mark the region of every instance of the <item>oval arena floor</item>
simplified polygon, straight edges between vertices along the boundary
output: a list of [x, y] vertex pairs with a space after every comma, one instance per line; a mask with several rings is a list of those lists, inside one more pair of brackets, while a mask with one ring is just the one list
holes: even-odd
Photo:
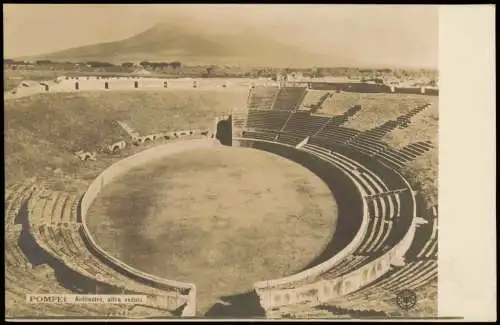
[[325, 183], [310, 171], [293, 162], [272, 154], [250, 148], [228, 147], [214, 147], [175, 154], [163, 160], [151, 162], [129, 172], [105, 187], [90, 209], [87, 218], [88, 227], [98, 244], [112, 255], [142, 271], [170, 279], [195, 283], [197, 287], [197, 313], [204, 314], [222, 297], [250, 291], [254, 282], [289, 275], [301, 269], [314, 259], [330, 241], [334, 233], [337, 220], [337, 206], [335, 199]]

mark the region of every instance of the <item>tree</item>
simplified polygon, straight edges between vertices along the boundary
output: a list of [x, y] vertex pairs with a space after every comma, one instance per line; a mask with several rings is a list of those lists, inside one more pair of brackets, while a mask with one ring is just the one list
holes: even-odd
[[258, 78], [262, 76], [263, 75], [263, 71], [259, 69], [257, 69], [253, 71], [252, 72], [254, 78]]
[[38, 65], [43, 65], [52, 64], [53, 62], [49, 60], [37, 60], [35, 63]]
[[92, 67], [102, 68], [105, 67], [111, 67], [115, 66], [111, 63], [107, 62], [93, 61], [88, 61], [90, 62], [86, 62], [86, 64]]
[[170, 66], [174, 69], [181, 68], [181, 62], [177, 61], [174, 61], [170, 63]]
[[312, 74], [314, 78], [319, 78], [323, 77], [323, 69], [319, 67], [317, 67], [313, 69]]

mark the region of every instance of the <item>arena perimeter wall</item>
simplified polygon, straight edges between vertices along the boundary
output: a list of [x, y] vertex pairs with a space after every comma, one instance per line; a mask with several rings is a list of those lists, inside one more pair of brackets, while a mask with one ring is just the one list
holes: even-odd
[[[408, 231], [402, 236], [401, 240], [385, 253], [372, 261], [349, 273], [334, 279], [322, 280], [300, 286], [300, 281], [313, 278], [321, 275], [355, 250], [366, 233], [366, 229], [368, 220], [366, 204], [363, 204], [363, 224], [351, 243], [343, 250], [325, 262], [304, 271], [291, 276], [279, 279], [258, 282], [254, 284], [255, 290], [259, 296], [261, 305], [265, 310], [287, 305], [306, 303], [317, 305], [330, 300], [344, 296], [355, 291], [379, 278], [388, 272], [393, 264], [400, 263], [404, 255], [411, 245], [415, 235], [416, 204], [414, 193], [409, 183], [400, 173], [393, 171], [395, 176], [411, 191], [412, 207], [411, 215], [407, 217]], [[280, 148], [287, 147], [280, 144], [263, 141], [246, 139], [237, 139], [241, 145], [254, 147], [273, 152]], [[272, 287], [286, 284], [290, 284], [291, 289], [276, 289]], [[290, 146], [288, 150], [297, 150]], [[252, 143], [259, 145], [253, 146]]]
[[[170, 292], [174, 291], [186, 297], [186, 305], [182, 312], [182, 316], [195, 316], [196, 310], [196, 289], [195, 284], [179, 282], [150, 275], [135, 269], [110, 255], [96, 243], [89, 230], [86, 224], [86, 218], [88, 210], [105, 185], [109, 184], [116, 178], [135, 168], [151, 161], [163, 158], [176, 153], [194, 149], [213, 146], [213, 140], [201, 139], [196, 139], [164, 144], [150, 148], [119, 161], [113, 164], [101, 173], [90, 185], [81, 200], [79, 212], [82, 224], [82, 234], [90, 250], [105, 263], [114, 269], [127, 276], [150, 286]], [[173, 309], [177, 307], [177, 302], [166, 298], [165, 303], [167, 308]]]

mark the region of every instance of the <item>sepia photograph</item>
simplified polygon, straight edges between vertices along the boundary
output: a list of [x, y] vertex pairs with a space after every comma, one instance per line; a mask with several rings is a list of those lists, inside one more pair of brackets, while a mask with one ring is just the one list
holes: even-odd
[[439, 7], [418, 5], [253, 5], [165, 4], [131, 5], [9, 4], [4, 7], [5, 313], [6, 319], [306, 319], [438, 318], [439, 202]]

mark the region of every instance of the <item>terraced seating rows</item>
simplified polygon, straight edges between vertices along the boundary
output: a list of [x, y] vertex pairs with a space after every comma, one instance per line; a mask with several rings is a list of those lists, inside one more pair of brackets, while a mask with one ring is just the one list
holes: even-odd
[[[379, 126], [363, 132], [360, 132], [344, 141], [342, 139], [341, 143], [347, 144], [361, 152], [369, 155], [374, 156], [388, 149], [387, 144], [381, 142], [380, 139], [390, 132], [398, 128], [402, 128], [407, 127], [410, 122], [410, 118], [427, 107], [428, 104], [411, 109], [408, 113], [407, 113], [398, 117], [396, 120], [390, 120]], [[414, 153], [422, 150], [422, 149], [429, 144], [427, 142], [424, 144], [420, 143], [408, 146], [408, 148], [401, 154]]]
[[[357, 113], [361, 111], [362, 107], [359, 105], [354, 105], [345, 111], [343, 114], [334, 116], [331, 117], [328, 123], [327, 123], [314, 134], [314, 135], [322, 137], [336, 136], [338, 132], [342, 133], [343, 130], [337, 130], [342, 124], [346, 123], [349, 119], [354, 117]], [[346, 141], [350, 138], [361, 132], [355, 131], [354, 133], [339, 142], [342, 143]]]
[[406, 164], [415, 159], [419, 156], [422, 155], [433, 148], [432, 142], [428, 141], [420, 142], [413, 143], [407, 146], [400, 150], [396, 150], [388, 147], [383, 150], [379, 151], [372, 156], [383, 161], [387, 164], [396, 169], [400, 169], [406, 166]]
[[406, 154], [413, 155], [417, 157], [433, 149], [433, 146], [431, 141], [424, 141], [420, 142], [412, 143], [398, 151], [402, 154]]
[[57, 200], [51, 213], [51, 224], [57, 224], [63, 222], [76, 222], [76, 211], [74, 211], [78, 202], [76, 195], [67, 193], [59, 192], [57, 198]]
[[[348, 273], [367, 263], [390, 247], [390, 236], [396, 221], [400, 214], [405, 194], [390, 188], [375, 174], [354, 160], [329, 150], [329, 143], [333, 147], [338, 142], [355, 148], [376, 158], [385, 159], [399, 168], [412, 159], [433, 147], [429, 141], [410, 145], [399, 151], [391, 149], [378, 140], [395, 127], [405, 123], [406, 117], [364, 132], [344, 128], [339, 125], [348, 119], [347, 114], [332, 118], [287, 111], [283, 108], [276, 111], [265, 111], [253, 110], [249, 111], [246, 125], [250, 130], [244, 131], [243, 137], [273, 141], [291, 145], [296, 145], [306, 137], [311, 136], [311, 142], [305, 145], [304, 149], [329, 161], [334, 165], [348, 172], [360, 185], [364, 194], [364, 203], [367, 207], [369, 221], [366, 236], [352, 254], [344, 258], [329, 271], [321, 275], [319, 279], [333, 279]], [[88, 250], [80, 232], [81, 225], [77, 223], [76, 216], [77, 197], [62, 192], [48, 191], [42, 189], [37, 191], [28, 202], [30, 230], [42, 249], [62, 261], [70, 268], [91, 279], [118, 287], [154, 294], [165, 294], [165, 292], [137, 283], [102, 263]], [[401, 288], [416, 287], [435, 276], [436, 270], [437, 236], [437, 219], [433, 218], [431, 235], [418, 255], [418, 259], [395, 269], [386, 276], [348, 296], [353, 301], [362, 305], [368, 295], [391, 295]], [[14, 250], [17, 245], [10, 245], [6, 250], [6, 260], [8, 264], [17, 268], [27, 266], [22, 259], [22, 252]], [[6, 202], [15, 207], [14, 199], [17, 189], [13, 187], [7, 190]], [[9, 279], [14, 281], [14, 274], [10, 272]], [[355, 114], [357, 110], [353, 110], [348, 114]], [[348, 308], [352, 308], [351, 301]]]
[[[314, 280], [328, 279], [332, 279], [348, 273], [364, 265], [383, 252], [380, 248], [383, 248], [382, 244], [387, 240], [391, 231], [390, 226], [385, 228], [382, 222], [373, 222], [378, 218], [372, 218], [368, 229], [368, 233], [355, 251], [353, 255], [348, 255], [328, 271], [320, 275]], [[345, 157], [331, 153], [327, 149], [307, 144], [302, 148], [312, 153], [318, 155], [331, 161], [336, 165], [352, 173], [360, 182], [364, 182], [363, 189], [366, 195], [371, 194], [377, 194], [375, 188], [368, 185], [370, 182], [377, 185], [379, 189], [387, 190], [387, 188], [380, 179], [376, 177], [369, 180], [365, 180], [361, 181], [362, 178], [366, 178], [366, 174], [354, 173], [360, 166], [356, 162]], [[289, 287], [289, 284], [275, 287], [278, 289], [285, 289]], [[305, 284], [310, 281], [305, 281], [302, 283], [293, 283], [293, 286]], [[388, 206], [394, 207], [392, 200], [389, 200]], [[386, 217], [390, 219], [395, 215], [390, 213]], [[392, 211], [390, 207], [387, 211]], [[399, 201], [395, 198], [396, 203]]]
[[72, 193], [42, 190], [40, 191], [30, 199], [28, 206], [29, 214], [29, 222], [34, 225], [42, 223], [53, 224], [57, 224], [61, 223], [68, 224], [76, 224], [77, 220], [76, 218], [77, 214], [76, 212], [79, 201], [79, 195]]
[[314, 137], [323, 138], [324, 142], [331, 142], [336, 143], [343, 144], [360, 133], [360, 131], [332, 125], [328, 124], [324, 129], [317, 133]]
[[70, 291], [59, 285], [55, 277], [53, 269], [46, 266], [39, 266], [36, 268], [16, 268], [10, 265], [6, 268], [5, 277], [6, 283], [11, 290], [8, 291], [17, 292], [22, 294], [43, 293], [70, 293]]
[[248, 112], [248, 116], [246, 128], [250, 130], [257, 130], [278, 131], [281, 129], [290, 115], [290, 112], [284, 111], [270, 111], [252, 110]]
[[266, 110], [270, 110], [272, 107], [276, 96], [279, 89], [275, 86], [255, 86], [251, 91], [248, 102], [248, 109], [251, 110], [255, 109]]
[[232, 117], [233, 126], [236, 128], [244, 128], [246, 124], [247, 114], [249, 113], [244, 113], [244, 114], [240, 112], [233, 112]]
[[410, 119], [416, 115], [420, 112], [424, 110], [429, 107], [430, 107], [430, 104], [428, 103], [414, 108], [412, 109], [407, 113], [399, 117], [398, 119], [400, 119], [404, 121]]
[[378, 153], [387, 149], [388, 147], [386, 144], [376, 140], [370, 139], [356, 139], [351, 142], [347, 141], [349, 142], [345, 143], [349, 145], [353, 148], [361, 152], [372, 156]]
[[[59, 285], [55, 277], [54, 270], [46, 265], [42, 265], [35, 267], [31, 264], [18, 245], [19, 237], [22, 229], [6, 232], [5, 251], [5, 285], [6, 301], [8, 305], [13, 303], [7, 297], [16, 299], [20, 297], [20, 306], [25, 304], [25, 294], [42, 293], [70, 293], [70, 291]], [[20, 312], [16, 305], [16, 310]]]
[[273, 110], [295, 110], [299, 108], [306, 93], [306, 87], [281, 87], [278, 92], [274, 103], [272, 107]]
[[[391, 148], [379, 139], [399, 126], [405, 126], [410, 118], [427, 107], [426, 105], [414, 109], [394, 121], [390, 121], [380, 126], [364, 132], [341, 127], [340, 125], [349, 119], [344, 114], [332, 118], [314, 133], [303, 132], [304, 126], [309, 124], [308, 118], [310, 115], [299, 112], [293, 113], [279, 134], [305, 139], [309, 135], [309, 141], [301, 148], [320, 157], [348, 173], [354, 178], [364, 193], [364, 203], [368, 212], [368, 222], [366, 235], [352, 253], [338, 262], [334, 267], [317, 277], [286, 284], [273, 286], [275, 290], [297, 288], [316, 280], [337, 278], [356, 270], [383, 254], [400, 240], [402, 231], [397, 229], [402, 212], [412, 205], [412, 192], [407, 188], [392, 188], [387, 185], [375, 174], [355, 160], [335, 152], [340, 148], [351, 148], [373, 158], [379, 159], [388, 167], [398, 169], [418, 156], [432, 149], [432, 143], [428, 141], [414, 143], [398, 151]], [[415, 243], [425, 241], [417, 255], [408, 250], [405, 258], [410, 260], [403, 266], [393, 266], [391, 271], [372, 283], [341, 299], [350, 300], [347, 304], [337, 301], [333, 303], [337, 306], [358, 310], [357, 300], [360, 306], [366, 303], [365, 296], [372, 295], [384, 299], [395, 296], [399, 290], [417, 288], [437, 277], [436, 257], [437, 253], [437, 219], [433, 218], [431, 225], [416, 231], [412, 246], [418, 247]], [[290, 144], [286, 139], [278, 137], [275, 142]], [[315, 312], [306, 308], [303, 313]], [[355, 114], [357, 110], [351, 110], [350, 114]], [[368, 309], [374, 309], [367, 305]]]
[[[303, 148], [326, 158], [338, 166], [343, 166], [348, 171], [354, 172], [359, 182], [358, 184], [363, 188], [365, 195], [365, 204], [367, 204], [369, 213], [369, 223], [367, 233], [355, 252], [355, 254], [372, 256], [381, 253], [393, 227], [393, 219], [399, 216], [401, 203], [398, 194], [389, 192], [390, 190], [387, 186], [379, 177], [369, 170], [362, 170], [363, 167], [353, 160], [320, 147], [314, 145], [306, 144]], [[369, 200], [366, 196], [372, 196]]]
[[337, 278], [354, 270], [365, 264], [372, 259], [368, 256], [349, 255], [341, 261], [333, 268], [326, 273], [321, 276], [320, 279], [324, 279], [326, 280], [333, 279]]
[[[393, 299], [403, 289], [415, 290], [437, 278], [437, 260], [432, 259], [421, 259], [412, 261], [401, 267], [395, 267], [387, 274], [370, 284], [346, 296], [324, 303], [319, 306], [306, 306], [302, 307], [298, 306], [297, 315], [312, 313], [318, 309], [337, 309], [342, 308], [353, 311], [378, 311], [380, 301], [384, 300]], [[289, 315], [293, 318], [296, 317], [295, 310], [297, 304], [290, 307]], [[329, 318], [338, 315], [331, 313], [323, 316]], [[341, 275], [340, 271], [337, 275]], [[281, 314], [284, 311], [280, 310]]]
[[413, 157], [412, 157], [402, 153], [397, 150], [390, 148], [388, 148], [375, 154], [374, 157], [382, 161], [391, 167], [395, 169], [400, 169], [404, 167], [409, 160], [410, 162]]
[[346, 296], [344, 301], [340, 301], [332, 302], [332, 305], [360, 310], [373, 309], [377, 308], [375, 302], [395, 298], [398, 293], [403, 289], [410, 290], [414, 290], [431, 281], [437, 278], [437, 262], [434, 260], [422, 260], [409, 263], [402, 267], [396, 269], [383, 278], [356, 292]]
[[438, 242], [438, 238], [437, 234], [438, 230], [438, 221], [437, 217], [432, 219], [431, 228], [432, 226], [431, 234], [429, 238], [426, 242], [420, 253], [417, 256], [417, 258], [434, 258], [437, 256]]
[[21, 229], [17, 229], [15, 230], [10, 230], [6, 233], [5, 244], [5, 259], [6, 267], [16, 268], [31, 268], [31, 264], [24, 254], [21, 250], [18, 244], [18, 240], [21, 233]]
[[380, 141], [381, 138], [394, 129], [397, 124], [393, 121], [390, 121], [380, 126], [364, 132], [362, 132], [345, 142], [358, 150], [367, 154], [373, 155], [388, 148], [387, 144]]
[[49, 224], [39, 224], [31, 229], [33, 235], [38, 244], [48, 253], [54, 257], [63, 261], [69, 267], [81, 274], [96, 280], [101, 281], [104, 267], [96, 260], [91, 255], [87, 249], [78, 232], [80, 225], [73, 225], [69, 227], [59, 226], [52, 226]]
[[287, 122], [281, 132], [289, 133], [302, 138], [313, 135], [315, 133], [327, 123], [329, 122], [330, 118], [326, 116], [312, 115], [307, 112], [303, 113], [301, 112], [297, 112], [292, 114], [290, 118]]
[[348, 121], [348, 117], [344, 115], [336, 115], [331, 117], [328, 123], [321, 129], [316, 133], [314, 134], [316, 135], [320, 134], [323, 129], [328, 128], [334, 128], [340, 126]]
[[304, 138], [300, 137], [287, 133], [280, 133], [276, 139], [277, 142], [292, 146], [295, 146], [299, 144]]
[[309, 319], [313, 318], [317, 319], [326, 318], [339, 317], [339, 315], [335, 315], [327, 310], [321, 310], [307, 304], [298, 304], [291, 306], [282, 306], [279, 310], [273, 311], [268, 311], [266, 315], [268, 318], [275, 319], [279, 318], [290, 319]]
[[[337, 277], [352, 271], [373, 259], [372, 256], [366, 255], [363, 256], [349, 255], [338, 261], [339, 262], [326, 272], [314, 278], [310, 277], [298, 281], [285, 283], [278, 285], [273, 285], [273, 288], [278, 290], [295, 288], [316, 281]], [[359, 180], [359, 175], [354, 172], [358, 167], [351, 162], [353, 161], [342, 161], [342, 158], [338, 159], [332, 158], [329, 150], [319, 147], [307, 144], [302, 149], [312, 154], [323, 158], [333, 164], [340, 167], [350, 174], [356, 179]], [[370, 192], [365, 192], [361, 195], [368, 195]], [[366, 187], [362, 190], [366, 191]]]
[[277, 131], [292, 134], [303, 139], [314, 134], [320, 137], [331, 138], [336, 142], [343, 143], [360, 133], [359, 131], [338, 127], [361, 110], [361, 106], [355, 105], [347, 110], [344, 114], [338, 116], [330, 117], [318, 115], [313, 115], [307, 112], [297, 112], [285, 113], [281, 111], [252, 110], [248, 112], [246, 127], [242, 128], [249, 130], [256, 130]]
[[[368, 202], [369, 210], [374, 217], [371, 220], [369, 227], [371, 229], [382, 229], [382, 231], [372, 231], [371, 234], [377, 233], [378, 235], [375, 241], [375, 244], [370, 246], [362, 245], [362, 249], [367, 249], [367, 253], [371, 252], [372, 249], [377, 250], [381, 249], [385, 238], [387, 239], [392, 222], [392, 217], [399, 215], [400, 204], [399, 193], [390, 193], [371, 200]], [[368, 144], [362, 149], [367, 149], [369, 144], [378, 149], [384, 149], [387, 147], [382, 144], [369, 139], [372, 136], [383, 136], [387, 130], [392, 128], [397, 124], [391, 123], [377, 129], [367, 136], [359, 136], [358, 142], [365, 142]], [[316, 144], [323, 145], [329, 142], [328, 138], [321, 138], [319, 143], [315, 141], [315, 137], [313, 137], [309, 143], [313, 145]], [[378, 193], [373, 191], [373, 188], [377, 187], [376, 183], [369, 184], [370, 183], [364, 183], [369, 193]], [[346, 133], [350, 135], [355, 134], [356, 131], [350, 133], [341, 128], [339, 133], [344, 137]], [[388, 217], [384, 215], [387, 206], [393, 208]], [[386, 192], [387, 189], [379, 188], [376, 189], [381, 193]], [[328, 124], [327, 127], [319, 133], [323, 132], [323, 134], [328, 132]], [[372, 238], [367, 236], [367, 242], [371, 242]], [[296, 145], [296, 142], [291, 143]], [[279, 142], [286, 142], [284, 141], [278, 141]]]
[[[366, 235], [353, 254], [349, 255], [342, 259], [334, 266], [326, 272], [315, 278], [292, 283], [275, 286], [274, 289], [287, 289], [304, 285], [312, 281], [325, 280], [336, 278], [353, 271], [361, 267], [383, 253], [382, 245], [388, 238], [391, 231], [391, 226], [387, 227], [381, 222], [374, 222], [378, 218], [370, 218], [370, 224]], [[348, 172], [360, 183], [364, 183], [363, 188], [364, 195], [370, 195], [377, 194], [376, 190], [381, 188], [387, 190], [385, 184], [376, 176], [373, 178], [369, 178], [370, 173], [365, 174], [357, 172], [361, 166], [356, 162], [344, 156], [332, 153], [327, 149], [312, 145], [306, 144], [302, 149], [325, 159]], [[390, 219], [393, 215], [389, 214], [387, 217]], [[391, 211], [389, 207], [386, 211]], [[373, 184], [377, 184], [376, 188]]]
[[[79, 241], [75, 237], [74, 232], [74, 228], [80, 225], [72, 225], [71, 227], [57, 226], [53, 226], [49, 224], [39, 224], [31, 229], [36, 241], [42, 249], [56, 258], [68, 263], [69, 264], [73, 262], [79, 262], [86, 257], [85, 253], [86, 253], [85, 245], [80, 245]], [[79, 231], [77, 227], [75, 231]]]
[[[8, 317], [25, 316], [83, 316], [103, 316], [117, 313], [125, 307], [130, 307], [130, 305], [110, 304], [104, 305], [100, 304], [96, 305], [92, 304], [55, 304], [46, 309], [40, 310], [26, 304], [26, 294], [42, 293], [51, 294], [71, 294], [72, 291], [63, 287], [58, 284], [56, 279], [46, 275], [38, 276], [31, 270], [27, 270], [6, 268], [5, 277], [5, 297], [7, 306], [6, 311], [15, 310], [7, 314]], [[13, 305], [13, 309], [8, 307]]]
[[400, 290], [407, 289], [415, 289], [419, 286], [436, 278], [437, 276], [437, 260], [433, 259], [421, 259], [419, 260], [412, 261], [401, 267], [396, 267], [391, 273], [363, 289], [348, 296], [350, 298], [356, 298], [370, 296], [370, 294], [375, 295], [380, 295], [380, 293], [397, 294]]
[[[107, 304], [106, 305], [78, 304], [62, 304], [52, 305], [47, 309], [37, 309], [25, 303], [25, 296], [26, 295], [11, 291], [6, 291], [6, 301], [8, 301], [6, 311], [6, 317], [10, 318], [25, 317], [31, 317], [35, 318], [46, 317], [69, 317], [82, 318], [83, 316], [87, 317], [120, 316], [131, 306], [127, 305]], [[10, 309], [9, 305], [16, 306]]]
[[243, 131], [242, 135], [244, 138], [257, 139], [269, 141], [274, 141], [277, 135], [277, 132], [263, 131]]
[[[340, 301], [334, 301], [332, 304], [339, 307], [346, 307], [359, 310], [376, 309], [377, 305], [372, 302], [382, 300], [393, 299], [402, 290], [414, 290], [438, 278], [437, 277], [437, 218], [433, 217], [431, 225], [433, 230], [426, 240], [425, 244], [417, 254], [415, 254], [415, 258], [406, 263], [406, 265], [399, 267], [394, 267], [390, 273], [359, 290], [348, 295]], [[421, 239], [416, 237], [414, 242]]]
[[[373, 200], [369, 205], [373, 204], [373, 211], [374, 215], [371, 216], [368, 228], [367, 235], [356, 252], [358, 254], [371, 254], [382, 250], [390, 234], [391, 230], [394, 225], [394, 221], [391, 214], [383, 214], [380, 216], [376, 215], [379, 213], [384, 213], [376, 209], [377, 201]], [[394, 198], [387, 198], [385, 201], [382, 197], [378, 202], [383, 208], [387, 202], [393, 203], [398, 200], [397, 196]], [[391, 209], [388, 213], [395, 213]]]
[[7, 200], [11, 198], [12, 196], [23, 184], [15, 183], [8, 186], [5, 189], [5, 199]]
[[125, 288], [145, 294], [160, 296], [171, 296], [182, 304], [182, 297], [137, 282], [132, 280], [103, 263], [88, 250], [80, 232], [81, 224], [77, 223], [75, 218], [78, 196], [54, 191], [41, 190], [30, 200], [28, 218], [30, 226], [29, 230], [39, 247], [54, 258], [60, 261], [69, 268], [87, 278], [100, 283], [105, 283], [116, 288]]
[[22, 205], [30, 196], [35, 191], [37, 187], [32, 184], [14, 184], [6, 189], [5, 204], [6, 209], [5, 212], [5, 224], [7, 229], [14, 224], [16, 216], [17, 216]]
[[388, 133], [396, 129], [399, 124], [398, 122], [391, 120], [369, 130], [363, 132], [359, 134], [356, 138], [360, 138], [379, 139], [386, 135]]
[[81, 224], [71, 225], [69, 227], [46, 224], [40, 224], [30, 230], [31, 231], [37, 243], [46, 252], [62, 262], [69, 268], [81, 275], [100, 283], [104, 283], [119, 288], [125, 289], [143, 294], [147, 294], [157, 296], [170, 296], [175, 299], [180, 299], [178, 304], [182, 304], [182, 297], [178, 296], [174, 293], [166, 292], [134, 281], [125, 276], [104, 264], [91, 253], [87, 248], [80, 233]]

